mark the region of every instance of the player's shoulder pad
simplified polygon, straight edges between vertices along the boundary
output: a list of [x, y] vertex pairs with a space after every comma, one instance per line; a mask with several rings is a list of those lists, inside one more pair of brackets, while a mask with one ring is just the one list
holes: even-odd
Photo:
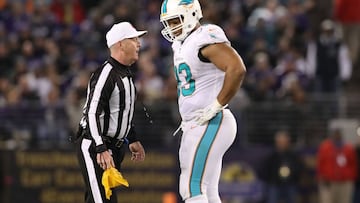
[[216, 25], [212, 24], [205, 24], [200, 27], [199, 32], [197, 38], [200, 47], [202, 47], [210, 44], [219, 43], [229, 43], [229, 41], [227, 38], [223, 29]]

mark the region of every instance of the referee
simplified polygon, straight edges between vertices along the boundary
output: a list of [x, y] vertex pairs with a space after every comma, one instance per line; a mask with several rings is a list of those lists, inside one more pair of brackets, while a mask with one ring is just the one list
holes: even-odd
[[131, 72], [129, 68], [132, 64], [138, 60], [138, 55], [140, 47], [139, 38], [148, 31], [137, 31], [129, 22], [122, 22], [113, 25], [106, 35], [107, 45], [110, 50], [110, 56], [107, 61], [92, 74], [88, 85], [86, 102], [84, 106], [84, 115], [80, 122], [77, 140], [77, 152], [82, 174], [86, 185], [85, 203], [117, 203], [116, 194], [112, 195], [110, 200], [105, 199], [105, 192], [101, 182], [102, 175], [105, 169], [114, 167], [119, 170], [124, 157], [126, 144], [127, 143], [132, 154], [131, 159], [134, 161], [143, 161], [145, 157], [145, 152], [143, 147], [136, 135], [132, 121], [133, 117], [134, 107], [136, 92]]

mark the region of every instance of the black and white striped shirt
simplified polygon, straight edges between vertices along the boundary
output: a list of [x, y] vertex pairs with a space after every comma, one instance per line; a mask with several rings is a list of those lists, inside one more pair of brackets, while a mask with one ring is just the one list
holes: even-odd
[[103, 144], [102, 136], [106, 136], [119, 139], [128, 136], [129, 142], [136, 141], [136, 137], [132, 122], [134, 110], [136, 94], [136, 90], [129, 67], [123, 65], [111, 57], [106, 62], [91, 75], [87, 90], [87, 97], [83, 113], [84, 115], [80, 123], [83, 128], [87, 128], [87, 130], [91, 135], [97, 146], [99, 146]]

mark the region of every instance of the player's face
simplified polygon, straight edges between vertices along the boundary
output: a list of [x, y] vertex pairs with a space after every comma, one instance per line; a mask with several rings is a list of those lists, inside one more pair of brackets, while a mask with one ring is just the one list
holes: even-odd
[[[180, 25], [181, 24], [181, 20], [178, 18], [172, 18], [174, 19], [170, 19], [167, 21], [168, 25], [172, 28], [176, 28], [175, 27]], [[182, 33], [182, 29], [180, 29], [176, 30], [173, 34], [176, 36], [178, 36]]]

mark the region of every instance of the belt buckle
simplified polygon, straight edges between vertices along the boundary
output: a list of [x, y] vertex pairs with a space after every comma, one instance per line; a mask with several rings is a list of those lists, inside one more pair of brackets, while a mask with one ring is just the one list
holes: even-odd
[[115, 147], [119, 148], [123, 145], [124, 141], [123, 139], [118, 139], [115, 144]]

